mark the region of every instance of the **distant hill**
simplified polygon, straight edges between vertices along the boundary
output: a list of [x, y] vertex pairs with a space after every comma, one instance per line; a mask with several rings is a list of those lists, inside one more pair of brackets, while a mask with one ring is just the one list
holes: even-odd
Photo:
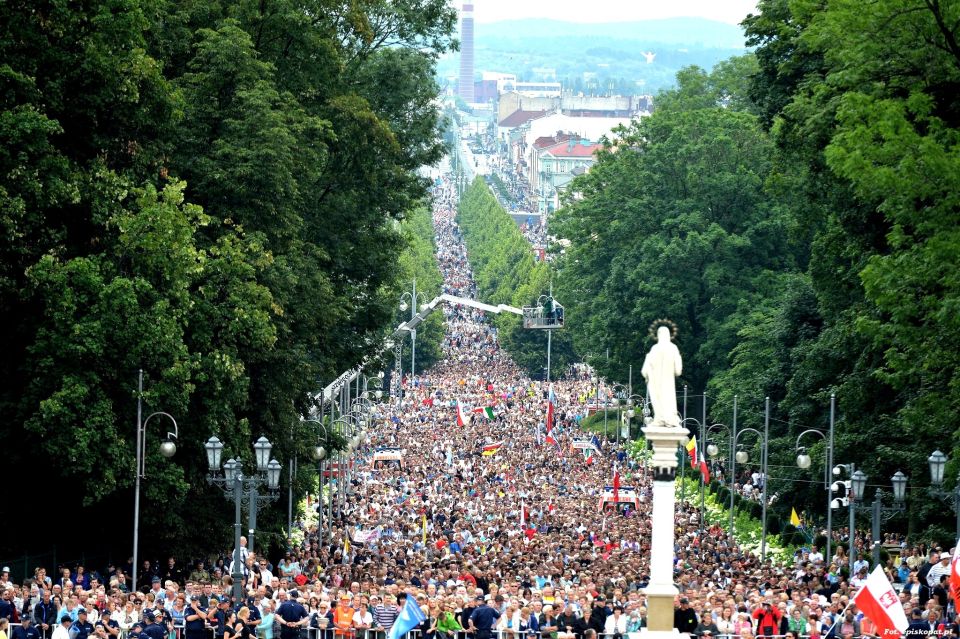
[[475, 24], [476, 44], [485, 44], [503, 39], [576, 38], [603, 38], [661, 44], [692, 45], [708, 48], [722, 48], [741, 49], [745, 48], [743, 31], [739, 26], [701, 18], [680, 17], [664, 19], [616, 23], [576, 23], [547, 19], [524, 19]]
[[[676, 71], [686, 66], [697, 65], [708, 70], [719, 61], [745, 52], [744, 34], [739, 26], [700, 18], [672, 18], [635, 22], [584, 24], [545, 19], [526, 19], [477, 24], [475, 28], [475, 71], [492, 71], [516, 74], [520, 80], [559, 80], [567, 90], [589, 93], [652, 93], [674, 85]], [[443, 56], [438, 66], [438, 77], [443, 78], [455, 77], [458, 73], [459, 53]], [[556, 76], [545, 76], [541, 71], [546, 68], [554, 70]]]

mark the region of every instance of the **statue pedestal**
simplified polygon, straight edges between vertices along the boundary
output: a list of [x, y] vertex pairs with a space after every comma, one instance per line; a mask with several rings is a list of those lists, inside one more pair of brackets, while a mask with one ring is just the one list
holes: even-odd
[[641, 429], [653, 448], [653, 455], [650, 464], [654, 470], [650, 568], [650, 583], [644, 590], [647, 597], [647, 628], [640, 632], [642, 637], [652, 639], [677, 639], [680, 635], [673, 625], [674, 600], [678, 592], [674, 584], [673, 574], [675, 517], [675, 479], [677, 463], [677, 446], [687, 440], [688, 429], [658, 423]]

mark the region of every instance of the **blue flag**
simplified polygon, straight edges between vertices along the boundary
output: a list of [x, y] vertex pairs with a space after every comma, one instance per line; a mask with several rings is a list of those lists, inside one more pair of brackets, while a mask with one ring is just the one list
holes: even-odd
[[593, 435], [591, 442], [596, 450], [599, 452], [601, 449], [601, 443], [597, 435]]
[[398, 639], [422, 623], [426, 618], [415, 599], [412, 595], [408, 595], [404, 606], [401, 610], [395, 622], [392, 626], [387, 636], [387, 639]]

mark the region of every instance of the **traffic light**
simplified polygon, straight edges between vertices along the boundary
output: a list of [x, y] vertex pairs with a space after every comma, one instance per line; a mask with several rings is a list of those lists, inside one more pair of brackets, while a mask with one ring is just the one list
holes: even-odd
[[849, 507], [850, 487], [851, 483], [850, 480], [835, 481], [831, 486], [834, 497], [831, 502], [831, 508], [837, 509], [838, 508]]

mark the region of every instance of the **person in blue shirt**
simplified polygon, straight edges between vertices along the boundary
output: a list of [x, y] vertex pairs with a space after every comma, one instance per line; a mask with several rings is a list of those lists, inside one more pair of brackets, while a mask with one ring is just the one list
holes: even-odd
[[[87, 611], [83, 608], [79, 608], [77, 611], [77, 618], [70, 627], [69, 634], [70, 639], [88, 639], [93, 632], [94, 628], [87, 620]], [[156, 639], [163, 639], [161, 636]]]
[[500, 616], [500, 611], [488, 605], [484, 599], [478, 597], [478, 605], [470, 615], [468, 621], [469, 627], [474, 633], [474, 639], [490, 639], [493, 627]]
[[199, 595], [191, 595], [189, 604], [184, 614], [184, 633], [185, 639], [206, 639], [207, 632], [206, 630], [207, 610], [200, 606]]
[[36, 626], [33, 625], [29, 616], [24, 616], [21, 621], [21, 625], [13, 628], [11, 636], [12, 639], [39, 639], [40, 636]]
[[278, 608], [275, 615], [280, 618], [281, 631], [280, 635], [281, 639], [298, 639], [300, 628], [304, 626], [309, 619], [309, 615], [304, 606], [297, 601], [298, 593], [296, 590], [291, 590], [288, 594], [288, 600], [282, 603]]

